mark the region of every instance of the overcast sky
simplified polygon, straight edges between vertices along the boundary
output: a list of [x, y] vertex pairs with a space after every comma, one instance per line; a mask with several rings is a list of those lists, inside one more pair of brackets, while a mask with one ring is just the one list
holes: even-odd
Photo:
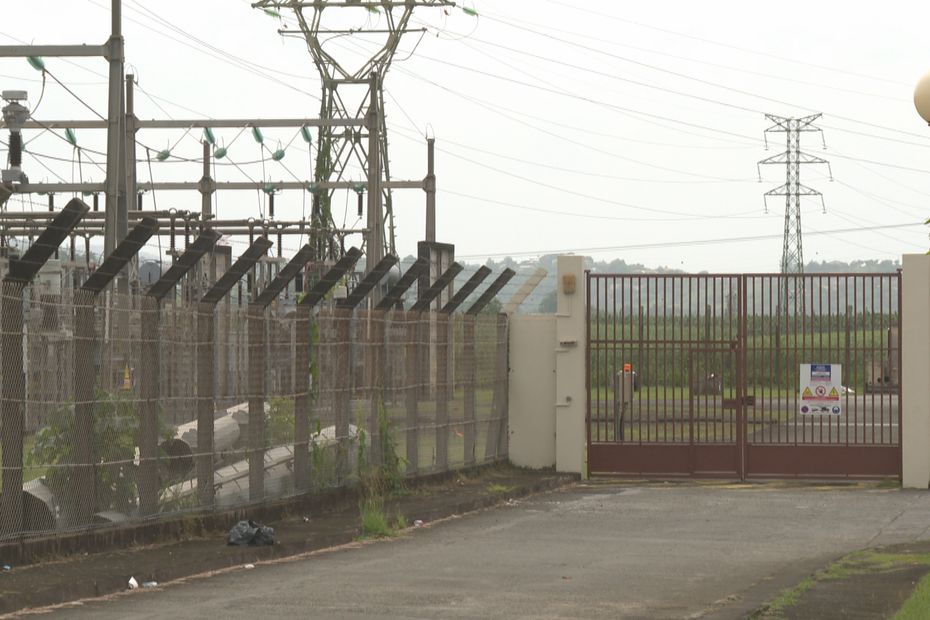
[[[392, 176], [396, 179], [422, 179], [426, 165], [425, 132], [437, 137], [438, 236], [471, 263], [506, 255], [522, 257], [564, 251], [699, 271], [778, 271], [785, 199], [772, 197], [765, 212], [763, 193], [784, 183], [784, 166], [766, 166], [759, 184], [756, 162], [784, 150], [783, 133], [764, 149], [765, 113], [798, 117], [821, 111], [825, 151], [819, 133], [804, 134], [803, 149], [831, 161], [833, 183], [825, 165], [804, 166], [801, 181], [823, 193], [826, 209], [814, 198], [804, 205], [805, 260], [887, 259], [928, 249], [927, 228], [918, 224], [930, 216], [930, 129], [918, 118], [911, 102], [914, 84], [930, 67], [930, 2], [873, 3], [784, 1], [774, 6], [742, 1], [583, 2], [579, 0], [473, 0], [478, 18], [456, 8], [418, 8], [410, 27], [427, 31], [409, 33], [385, 82]], [[124, 0], [127, 66], [138, 78], [137, 114], [143, 118], [318, 117], [319, 77], [302, 40], [278, 35], [283, 23], [240, 0]], [[109, 0], [4, 0], [2, 43], [102, 43], [109, 32]], [[290, 144], [283, 162], [252, 163], [263, 157], [251, 135], [228, 129], [215, 132], [237, 165], [218, 166], [219, 180], [310, 178], [311, 149], [294, 130], [265, 129], [270, 149]], [[25, 158], [24, 166], [31, 180], [102, 179], [102, 157], [84, 152], [81, 167], [72, 162], [74, 150], [58, 137], [31, 132], [29, 151], [66, 160]], [[138, 139], [155, 151], [172, 147], [172, 159], [150, 165], [155, 180], [198, 179], [200, 165], [177, 162], [177, 157], [199, 158], [201, 133], [141, 132]], [[105, 61], [46, 59], [48, 70], [96, 111], [106, 114]], [[394, 194], [399, 254], [413, 254], [424, 229], [424, 193], [408, 189]], [[93, 112], [49, 79], [36, 119], [93, 118]], [[0, 88], [28, 90], [34, 108], [41, 92], [40, 74], [21, 59], [0, 59]], [[250, 192], [221, 194], [216, 201], [219, 217], [257, 216], [265, 199]], [[200, 210], [199, 193], [161, 193], [146, 197], [146, 207]], [[295, 220], [309, 210], [309, 197], [296, 190], [278, 196], [277, 217]], [[327, 45], [350, 65], [374, 42], [360, 37], [342, 37]], [[357, 225], [355, 203], [342, 194], [335, 198], [337, 224]], [[333, 26], [378, 26], [379, 16], [359, 12], [334, 19]], [[105, 132], [78, 131], [79, 145], [103, 151]], [[139, 180], [149, 180], [149, 166], [139, 165]], [[17, 198], [7, 208], [25, 208]], [[283, 24], [296, 26], [286, 11]]]

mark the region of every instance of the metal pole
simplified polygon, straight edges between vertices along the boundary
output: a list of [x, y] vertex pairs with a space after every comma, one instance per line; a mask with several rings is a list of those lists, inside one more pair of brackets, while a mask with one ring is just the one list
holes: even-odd
[[435, 138], [427, 138], [428, 158], [427, 176], [425, 180], [426, 202], [426, 223], [425, 240], [429, 242], [436, 242], [436, 180], [434, 166]]
[[[200, 191], [202, 195], [201, 212], [201, 222], [205, 223], [210, 222], [213, 218], [212, 201], [215, 190], [215, 183], [210, 174], [211, 158], [211, 144], [205, 140], [203, 142], [203, 176], [200, 182]], [[216, 277], [216, 263], [215, 252], [211, 251], [205, 266], [207, 270], [206, 286], [210, 287], [215, 283]], [[203, 268], [198, 265], [198, 270]], [[202, 277], [197, 280], [202, 281]]]
[[[370, 105], [367, 117], [367, 127], [369, 134], [368, 167], [368, 206], [367, 225], [368, 229], [366, 251], [367, 256], [366, 265], [366, 272], [370, 270], [384, 257], [383, 231], [380, 154], [379, 117], [377, 91], [379, 87], [379, 77], [377, 73], [372, 73], [370, 80]], [[376, 305], [380, 298], [379, 291], [375, 289], [372, 293], [372, 303]]]
[[111, 9], [112, 24], [107, 56], [110, 65], [107, 126], [106, 196], [106, 223], [104, 255], [109, 256], [115, 248], [118, 242], [127, 232], [119, 230], [120, 159], [121, 154], [123, 110], [123, 77], [124, 43], [121, 31], [121, 0], [112, 0]]

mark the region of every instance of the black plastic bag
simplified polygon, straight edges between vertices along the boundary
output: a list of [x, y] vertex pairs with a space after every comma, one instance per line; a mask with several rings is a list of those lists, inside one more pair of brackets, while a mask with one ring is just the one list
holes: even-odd
[[229, 545], [243, 546], [250, 545], [273, 545], [275, 541], [274, 538], [274, 529], [270, 527], [260, 525], [250, 520], [238, 522], [229, 532], [227, 539]]

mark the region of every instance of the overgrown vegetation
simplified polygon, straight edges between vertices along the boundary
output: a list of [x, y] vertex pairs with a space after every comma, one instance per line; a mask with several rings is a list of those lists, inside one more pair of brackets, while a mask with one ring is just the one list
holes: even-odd
[[292, 444], [294, 440], [295, 418], [295, 407], [293, 399], [279, 398], [270, 399], [268, 418], [265, 436], [265, 447], [272, 447]]
[[[93, 464], [95, 468], [95, 487], [96, 509], [101, 511], [112, 510], [129, 514], [135, 510], [138, 494], [136, 476], [136, 448], [139, 444], [139, 417], [135, 404], [126, 392], [109, 392], [98, 389], [95, 394], [95, 402], [92, 410], [93, 420], [91, 432]], [[44, 482], [57, 497], [63, 499], [76, 492], [91, 493], [91, 489], [73, 489], [71, 480], [74, 470], [70, 465], [75, 464], [75, 406], [70, 404], [53, 411], [48, 417], [46, 425], [35, 433], [33, 445], [24, 452], [24, 460], [27, 467], [46, 468]], [[160, 438], [167, 439], [171, 433], [160, 429]]]
[[363, 430], [359, 429], [358, 464], [360, 492], [361, 538], [391, 537], [397, 535], [398, 531], [407, 527], [406, 518], [398, 512], [389, 515], [385, 508], [385, 498], [402, 491], [404, 486], [403, 473], [407, 461], [397, 455], [397, 445], [393, 433], [392, 424], [383, 405], [379, 404], [378, 423], [377, 452], [380, 456], [377, 464], [372, 462], [368, 436]]
[[488, 492], [495, 494], [504, 494], [511, 493], [515, 487], [511, 485], [504, 485], [496, 483], [491, 483], [493, 484], [489, 484], [487, 488]]

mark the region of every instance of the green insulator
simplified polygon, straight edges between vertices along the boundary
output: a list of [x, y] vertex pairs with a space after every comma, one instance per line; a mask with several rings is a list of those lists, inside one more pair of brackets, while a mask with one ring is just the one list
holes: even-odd
[[281, 15], [277, 10], [270, 8], [265, 8], [264, 11], [265, 14], [271, 17], [277, 18], [281, 19]]
[[282, 149], [277, 149], [272, 155], [272, 159], [275, 161], [281, 161], [285, 156], [285, 151]]
[[312, 194], [317, 195], [320, 191], [319, 184], [314, 182], [315, 183], [310, 183], [308, 187], [308, 191]]
[[273, 183], [265, 183], [263, 189], [263, 191], [267, 194], [271, 194], [275, 193], [276, 189]]
[[85, 197], [89, 197], [93, 196], [93, 192], [91, 191], [85, 191], [81, 194]]
[[367, 9], [370, 13], [376, 14], [380, 14], [380, 9], [377, 7], [372, 6], [368, 6]]
[[223, 147], [221, 147], [216, 149], [214, 153], [214, 157], [217, 159], [222, 159], [226, 156], [228, 152], [227, 148]]
[[40, 57], [34, 56], [30, 56], [26, 58], [28, 62], [36, 71], [45, 71], [45, 65], [44, 60]]
[[353, 188], [355, 192], [359, 193], [360, 194], [365, 192], [367, 186], [363, 183], [356, 183]]
[[204, 137], [207, 143], [211, 145], [215, 145], [216, 141], [214, 133], [212, 129], [208, 127], [204, 127]]
[[159, 151], [157, 155], [156, 154], [156, 159], [159, 161], [164, 161], [168, 159], [171, 155], [171, 153], [170, 149], [164, 149], [166, 150]]
[[263, 144], [264, 140], [264, 137], [261, 129], [257, 127], [252, 127], [252, 133], [253, 137], [258, 144]]
[[75, 131], [71, 128], [65, 128], [65, 137], [68, 142], [73, 146], [77, 147], [77, 140]]
[[462, 7], [463, 12], [468, 15], [475, 17], [478, 17], [478, 14], [476, 10], [472, 8], [466, 7]]
[[308, 143], [312, 143], [312, 135], [309, 127], [303, 126], [300, 130], [303, 140]]

